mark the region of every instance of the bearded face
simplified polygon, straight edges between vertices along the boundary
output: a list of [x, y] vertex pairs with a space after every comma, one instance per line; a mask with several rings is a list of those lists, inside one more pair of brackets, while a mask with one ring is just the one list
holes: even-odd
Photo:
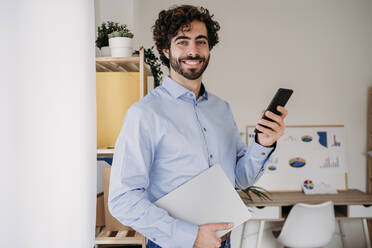
[[169, 55], [170, 65], [175, 72], [176, 70], [176, 72], [184, 77], [189, 80], [194, 80], [200, 78], [203, 73], [207, 67], [209, 62], [210, 56], [206, 57], [202, 57], [199, 55], [194, 56], [196, 57], [191, 56], [179, 57], [172, 56], [172, 54], [170, 51]]
[[210, 53], [207, 30], [205, 23], [196, 20], [185, 26], [179, 30], [176, 36], [172, 38], [170, 45], [170, 49], [164, 49], [163, 51], [169, 60], [170, 70], [170, 75], [176, 77], [180, 76], [188, 80], [195, 80], [201, 77], [208, 65], [210, 57]]

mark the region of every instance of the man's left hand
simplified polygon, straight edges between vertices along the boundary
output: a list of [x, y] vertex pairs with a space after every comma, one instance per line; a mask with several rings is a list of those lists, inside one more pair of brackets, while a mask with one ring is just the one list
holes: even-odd
[[[273, 145], [284, 133], [285, 127], [284, 120], [287, 115], [287, 110], [283, 107], [278, 105], [277, 109], [281, 114], [282, 115], [277, 115], [273, 113], [270, 111], [262, 111], [260, 118], [258, 122], [258, 123], [266, 126], [270, 128], [266, 128], [260, 125], [256, 124], [256, 129], [257, 129], [263, 133], [258, 133], [257, 140], [260, 145], [268, 147]], [[269, 118], [273, 120], [274, 121], [269, 121], [262, 118], [264, 114]]]

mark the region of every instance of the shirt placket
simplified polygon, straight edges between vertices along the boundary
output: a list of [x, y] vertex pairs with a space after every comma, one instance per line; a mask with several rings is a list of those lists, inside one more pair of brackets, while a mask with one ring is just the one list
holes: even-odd
[[[193, 103], [194, 111], [196, 118], [198, 124], [201, 131], [205, 147], [207, 152], [209, 167], [213, 165], [214, 164], [214, 160], [213, 155], [210, 149], [209, 148], [207, 138], [207, 130], [202, 124], [199, 117], [198, 112], [198, 108], [199, 110], [201, 109], [197, 107], [200, 102], [197, 102], [194, 97], [193, 99]], [[193, 97], [193, 94], [188, 95], [192, 97]]]

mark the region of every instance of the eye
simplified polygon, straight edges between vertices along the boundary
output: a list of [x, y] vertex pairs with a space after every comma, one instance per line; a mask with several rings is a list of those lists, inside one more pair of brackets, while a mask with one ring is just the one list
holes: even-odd
[[187, 43], [187, 42], [183, 40], [184, 41], [180, 41], [176, 43], [179, 45], [186, 45]]
[[196, 43], [199, 45], [205, 45], [208, 43], [204, 40], [200, 40]]

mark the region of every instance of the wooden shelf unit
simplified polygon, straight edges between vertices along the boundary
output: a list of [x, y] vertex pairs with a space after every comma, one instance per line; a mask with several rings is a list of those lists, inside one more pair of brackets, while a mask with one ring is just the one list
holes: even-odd
[[[152, 76], [151, 70], [149, 66], [144, 62], [144, 48], [141, 46], [139, 50], [139, 57], [96, 57], [96, 72], [139, 72], [140, 76], [140, 88], [140, 99], [144, 97], [147, 92], [147, 85], [145, 85], [145, 76], [147, 75]], [[147, 241], [145, 237], [139, 233], [133, 230], [111, 230], [114, 228], [105, 226], [97, 228], [101, 229], [95, 239], [95, 243], [97, 247], [102, 245], [106, 247], [108, 245], [116, 245], [120, 244], [127, 245], [138, 245], [144, 248], [146, 247], [146, 243]], [[114, 149], [97, 149], [97, 158], [106, 158], [104, 157], [113, 158]]]
[[133, 57], [96, 57], [96, 72], [140, 72], [140, 98], [144, 97], [145, 90], [147, 90], [147, 86], [144, 85], [144, 81], [145, 74], [152, 76], [151, 68], [145, 63], [144, 52], [144, 48], [142, 45], [139, 50], [139, 56]]
[[[100, 104], [97, 98], [97, 126], [97, 144], [99, 148], [113, 148], [114, 144], [113, 141], [117, 135], [119, 119], [122, 120], [120, 115], [117, 113], [125, 113], [130, 105], [144, 97], [148, 92], [147, 76], [152, 76], [151, 70], [149, 65], [145, 63], [144, 49], [142, 45], [139, 49], [139, 56], [127, 57], [96, 57], [97, 87], [97, 97], [99, 96]], [[113, 151], [109, 152], [100, 150], [96, 152], [98, 157], [112, 157]], [[108, 97], [108, 92], [116, 87], [123, 91], [123, 95], [115, 94], [120, 91], [111, 92], [114, 93], [112, 97]], [[117, 109], [114, 108], [110, 109], [109, 104], [116, 104]], [[106, 128], [111, 124], [115, 124], [111, 130]], [[138, 79], [138, 84], [134, 84], [129, 81], [134, 79], [136, 82]], [[98, 94], [98, 92], [104, 92], [104, 94]], [[117, 120], [113, 116], [118, 116]], [[111, 80], [112, 77], [112, 81], [103, 81], [106, 80]]]

